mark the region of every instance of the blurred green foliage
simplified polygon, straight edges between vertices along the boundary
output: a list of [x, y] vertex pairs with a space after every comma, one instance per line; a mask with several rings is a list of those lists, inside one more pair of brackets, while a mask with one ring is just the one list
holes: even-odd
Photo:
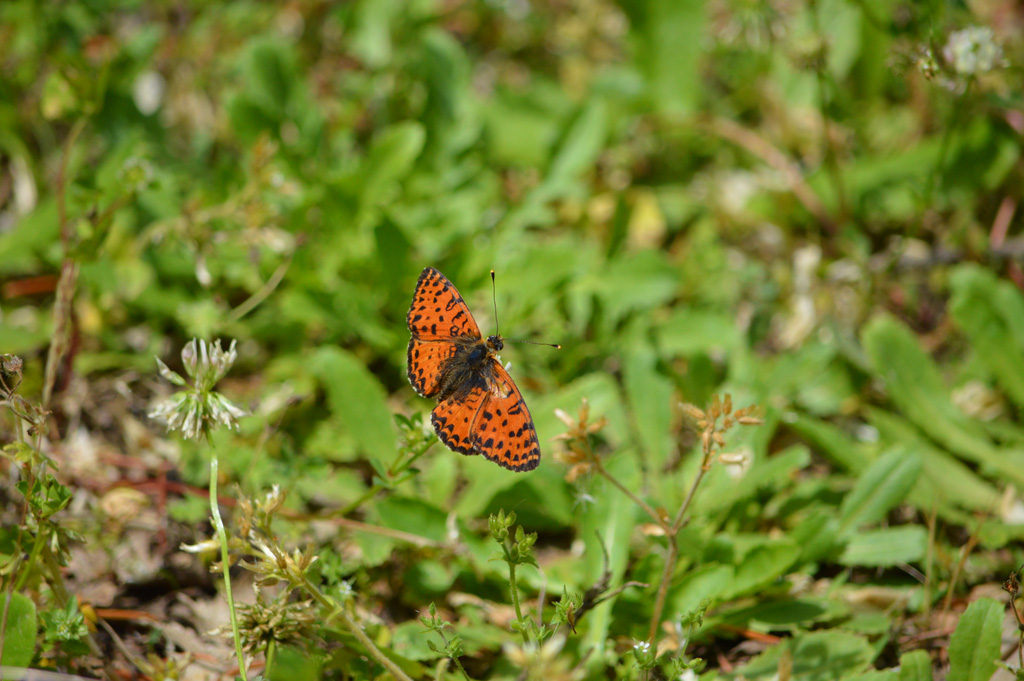
[[[1002, 605], [985, 599], [972, 604], [946, 655], [924, 658], [912, 636], [983, 583], [1001, 583], [1024, 559], [1020, 492], [1024, 484], [1024, 238], [1020, 233], [1023, 28], [1013, 4], [822, 0], [759, 2], [752, 0], [441, 0], [256, 3], [3, 0], [0, 17], [0, 350], [26, 361], [18, 393], [34, 403], [54, 384], [46, 439], [66, 463], [86, 440], [148, 463], [168, 459], [187, 484], [203, 486], [208, 469], [201, 445], [170, 445], [142, 414], [168, 387], [156, 381], [154, 355], [176, 368], [178, 350], [192, 337], [238, 339], [239, 361], [219, 389], [252, 412], [238, 430], [213, 437], [227, 476], [249, 495], [279, 484], [290, 492], [286, 542], [317, 543], [324, 584], [350, 583], [375, 622], [376, 641], [408, 671], [440, 657], [415, 615], [434, 601], [456, 626], [466, 671], [475, 678], [579, 678], [657, 678], [629, 652], [646, 634], [668, 546], [642, 510], [599, 475], [567, 480], [556, 408], [575, 418], [583, 398], [607, 424], [592, 440], [610, 476], [658, 510], [680, 508], [700, 465], [699, 444], [677, 404], [704, 406], [718, 393], [764, 408], [765, 425], [730, 433], [726, 449], [742, 464], [714, 464], [696, 493], [656, 636], [661, 669], [687, 654], [711, 663], [702, 678], [881, 678], [930, 678], [931, 664], [963, 679], [988, 679], [991, 659], [966, 659], [979, 650], [997, 653]], [[562, 343], [562, 351], [519, 345], [504, 350], [536, 421], [545, 458], [537, 471], [520, 476], [434, 446], [408, 470], [394, 462], [429, 445], [428, 403], [414, 397], [405, 380], [406, 312], [419, 271], [436, 265], [460, 288], [485, 333], [496, 328], [487, 273], [494, 268], [501, 329], [511, 337]], [[539, 570], [524, 565], [517, 575], [524, 600], [639, 581], [597, 606], [542, 653], [519, 650], [507, 624], [508, 574], [491, 562], [483, 517], [503, 507], [534, 533]], [[309, 663], [284, 652], [280, 668], [369, 679], [380, 669], [349, 651]], [[168, 508], [196, 536], [204, 535], [202, 505], [187, 497]], [[326, 508], [362, 523], [314, 535], [305, 519]], [[688, 638], [680, 622], [704, 602], [708, 611]], [[22, 523], [19, 507], [5, 491], [4, 525]], [[24, 661], [23, 629], [4, 659]], [[0, 559], [18, 555], [7, 531], [0, 536]], [[361, 645], [338, 632], [324, 636], [351, 652]], [[4, 416], [3, 445], [17, 439], [13, 420]], [[57, 292], [60, 277], [74, 292], [66, 309]], [[65, 340], [48, 379], [46, 353]], [[65, 608], [41, 598], [42, 620]]]

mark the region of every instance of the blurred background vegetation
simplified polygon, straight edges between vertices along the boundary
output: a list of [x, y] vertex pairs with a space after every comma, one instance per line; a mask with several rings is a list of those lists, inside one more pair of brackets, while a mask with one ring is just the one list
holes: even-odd
[[[215, 433], [225, 507], [279, 485], [290, 494], [276, 530], [287, 547], [315, 546], [317, 577], [327, 590], [352, 591], [350, 609], [415, 679], [433, 673], [436, 658], [416, 616], [434, 602], [463, 638], [465, 668], [477, 678], [660, 678], [673, 660], [705, 659], [703, 678], [932, 678], [989, 679], [1000, 653], [1001, 584], [1024, 560], [1024, 426], [1024, 234], [1018, 204], [1024, 191], [1021, 7], [1010, 0], [887, 2], [876, 0], [384, 0], [209, 3], [3, 0], [0, 17], [0, 350], [25, 362], [17, 393], [36, 409], [34, 440], [18, 429], [25, 407], [0, 417], [0, 440], [5, 446], [0, 579], [39, 608], [41, 629], [28, 657], [4, 661], [89, 671], [106, 650], [117, 665], [157, 677], [196, 659], [230, 674], [231, 648], [210, 630], [226, 621], [222, 600], [201, 562], [177, 548], [210, 535], [206, 487], [210, 445], [179, 441], [145, 415], [172, 387], [159, 378], [154, 356], [181, 370], [180, 350], [190, 338], [237, 340], [238, 360], [218, 389], [249, 412], [238, 430]], [[458, 285], [486, 335], [495, 329], [488, 272], [495, 269], [501, 330], [510, 337], [562, 343], [562, 351], [516, 344], [503, 352], [536, 420], [544, 458], [538, 471], [518, 475], [433, 445], [409, 476], [390, 476], [392, 463], [425, 441], [423, 416], [432, 405], [414, 396], [405, 378], [406, 314], [418, 273], [431, 264]], [[694, 497], [649, 664], [641, 658], [668, 544], [648, 515], [600, 475], [567, 475], [557, 408], [576, 418], [583, 399], [607, 424], [592, 440], [607, 472], [660, 513], [675, 514], [700, 467], [700, 441], [678, 404], [704, 406], [727, 392], [737, 406], [760, 405], [765, 424], [727, 433], [728, 465], [715, 462]], [[638, 581], [550, 639], [545, 650], [511, 648], [506, 567], [489, 561], [486, 516], [504, 507], [537, 539], [538, 567], [518, 571], [527, 602]], [[18, 481], [22, 438], [58, 463], [68, 499], [52, 517], [71, 601], [53, 595], [54, 572], [21, 557], [31, 524]], [[351, 640], [325, 626], [281, 646], [310, 646], [315, 664], [290, 673], [371, 679], [382, 670]], [[963, 638], [959, 649], [983, 651], [971, 667], [948, 640], [968, 602], [985, 603], [985, 626]], [[75, 604], [106, 622], [91, 650], [58, 626]], [[703, 602], [704, 620], [685, 625]]]

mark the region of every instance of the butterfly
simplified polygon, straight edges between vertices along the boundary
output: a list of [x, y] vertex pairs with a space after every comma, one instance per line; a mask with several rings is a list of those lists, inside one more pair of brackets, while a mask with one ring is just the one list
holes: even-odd
[[534, 423], [520, 391], [497, 357], [504, 345], [500, 335], [492, 335], [485, 339], [465, 302], [454, 285], [437, 269], [427, 266], [420, 275], [407, 318], [407, 325], [411, 335], [407, 353], [409, 382], [419, 395], [438, 400], [430, 418], [438, 437], [448, 448], [465, 455], [480, 455], [512, 471], [529, 471], [538, 467], [541, 455]]

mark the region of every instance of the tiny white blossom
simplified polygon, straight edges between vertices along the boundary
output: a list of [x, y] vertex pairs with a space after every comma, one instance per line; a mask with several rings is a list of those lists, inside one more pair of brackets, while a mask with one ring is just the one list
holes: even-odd
[[346, 602], [354, 597], [354, 590], [350, 580], [342, 580], [338, 586], [338, 594], [342, 602]]
[[1003, 50], [995, 41], [992, 29], [988, 27], [978, 26], [973, 26], [951, 33], [943, 50], [943, 56], [956, 72], [962, 75], [971, 76], [987, 72], [1004, 65]]

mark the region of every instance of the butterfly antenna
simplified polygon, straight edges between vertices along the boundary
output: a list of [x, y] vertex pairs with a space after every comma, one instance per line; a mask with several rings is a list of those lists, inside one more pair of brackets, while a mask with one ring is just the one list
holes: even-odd
[[492, 281], [492, 300], [494, 309], [495, 331], [495, 335], [500, 335], [498, 331], [498, 322], [496, 300], [496, 295], [495, 272], [492, 268], [490, 274]]
[[[492, 268], [490, 272], [492, 280], [492, 299], [494, 303], [495, 334], [500, 336], [498, 333], [498, 326], [495, 287], [495, 272]], [[502, 338], [503, 341], [541, 345], [561, 349], [562, 345], [534, 341]]]
[[549, 343], [526, 340], [514, 339], [506, 338], [502, 338], [503, 341], [508, 342], [513, 342], [546, 346], [551, 347], [558, 349], [563, 347], [559, 344], [553, 344]]

